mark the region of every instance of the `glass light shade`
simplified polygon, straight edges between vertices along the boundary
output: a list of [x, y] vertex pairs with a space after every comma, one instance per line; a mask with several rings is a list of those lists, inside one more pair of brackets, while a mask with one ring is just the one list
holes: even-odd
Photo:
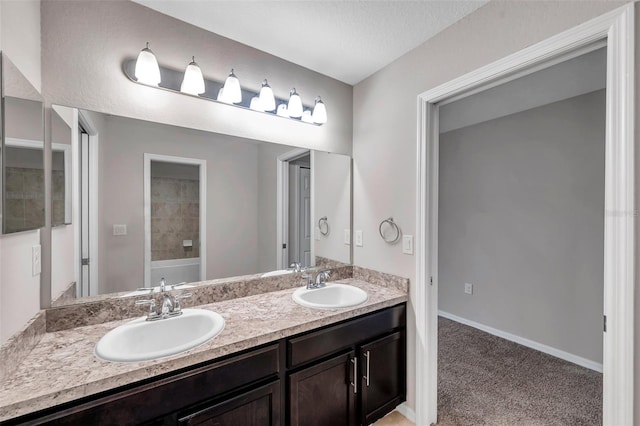
[[223, 87], [219, 89], [217, 99], [218, 101], [223, 102], [229, 104], [233, 103], [229, 101], [225, 96], [224, 87]]
[[288, 103], [287, 109], [290, 117], [295, 118], [300, 118], [303, 112], [303, 108], [301, 99], [299, 95], [293, 87], [290, 93], [290, 97]]
[[190, 94], [197, 95], [201, 94], [205, 92], [205, 85], [203, 76], [202, 72], [200, 68], [195, 61], [195, 58], [193, 57], [191, 62], [187, 65], [184, 76], [181, 86], [181, 92]]
[[264, 111], [262, 108], [262, 104], [259, 97], [255, 96], [251, 99], [250, 105], [250, 109], [257, 111]]
[[262, 87], [260, 91], [259, 98], [262, 105], [263, 111], [274, 111], [276, 108], [276, 104], [274, 94], [272, 89], [269, 85], [266, 79], [262, 82]]
[[161, 81], [159, 66], [155, 56], [149, 48], [149, 44], [148, 41], [146, 46], [139, 54], [136, 62], [134, 74], [138, 82], [149, 85], [158, 86]]
[[288, 119], [289, 115], [287, 109], [287, 105], [285, 104], [279, 104], [277, 110], [277, 115], [283, 117], [287, 117]]
[[304, 122], [309, 123], [313, 123], [313, 120], [311, 110], [307, 110], [309, 109], [305, 110], [304, 109], [301, 120]]
[[320, 97], [316, 97], [315, 104], [313, 111], [312, 117], [314, 123], [321, 124], [325, 124], [327, 121], [327, 114], [325, 105]]
[[238, 103], [242, 102], [242, 94], [240, 84], [238, 79], [234, 73], [233, 68], [226, 80], [223, 88], [224, 90], [224, 96], [227, 103]]

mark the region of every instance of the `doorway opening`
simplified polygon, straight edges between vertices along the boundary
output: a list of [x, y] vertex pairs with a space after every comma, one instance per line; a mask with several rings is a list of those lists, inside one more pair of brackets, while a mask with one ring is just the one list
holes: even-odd
[[154, 287], [163, 280], [170, 285], [206, 280], [206, 160], [144, 153], [144, 206], [145, 228], [145, 287]]
[[422, 94], [418, 98], [418, 122], [417, 239], [416, 250], [417, 260], [416, 313], [417, 341], [416, 347], [417, 385], [416, 421], [419, 426], [437, 422], [437, 395], [438, 260], [439, 119], [440, 107], [444, 104], [470, 95], [548, 66], [554, 61], [565, 61], [568, 55], [577, 56], [600, 40], [605, 41], [607, 48], [604, 226], [604, 298], [603, 309], [607, 325], [603, 337], [603, 424], [633, 424], [633, 402], [634, 358], [633, 343], [635, 249], [634, 148], [634, 8], [632, 4], [623, 7]]
[[309, 150], [297, 149], [278, 156], [277, 173], [278, 177], [277, 198], [277, 269], [287, 269], [293, 264], [298, 264], [302, 267], [309, 267], [315, 265], [312, 235], [313, 212], [312, 199], [312, 155]]

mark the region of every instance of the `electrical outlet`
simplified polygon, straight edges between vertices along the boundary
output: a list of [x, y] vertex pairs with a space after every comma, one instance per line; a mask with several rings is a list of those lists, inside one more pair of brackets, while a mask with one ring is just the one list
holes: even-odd
[[464, 291], [465, 293], [470, 295], [473, 294], [473, 284], [469, 283], [465, 283], [464, 287]]
[[351, 243], [351, 239], [350, 241], [351, 236], [350, 235], [350, 231], [349, 229], [345, 229], [344, 232], [344, 244], [346, 245], [350, 245]]
[[402, 240], [402, 252], [405, 254], [413, 255], [413, 236], [411, 235], [403, 235]]
[[362, 247], [363, 245], [363, 231], [361, 230], [356, 230], [355, 233], [355, 245], [359, 247]]
[[127, 235], [127, 226], [126, 224], [123, 224], [119, 225], [113, 225], [113, 235], [116, 236], [123, 236]]
[[39, 245], [36, 245], [32, 246], [32, 275], [35, 276], [39, 275], [41, 272], [41, 246]]

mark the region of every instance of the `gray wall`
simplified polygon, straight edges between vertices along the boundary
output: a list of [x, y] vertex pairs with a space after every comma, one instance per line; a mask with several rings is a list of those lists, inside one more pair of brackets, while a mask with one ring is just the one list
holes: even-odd
[[[63, 1], [44, 0], [42, 4], [42, 43], [43, 95], [48, 106], [52, 103], [242, 137], [351, 154], [352, 126], [352, 87], [346, 84], [242, 44], [211, 33], [129, 1]], [[295, 86], [306, 105], [312, 105], [315, 97], [321, 95], [329, 110], [329, 122], [323, 126], [313, 126], [186, 96], [134, 84], [122, 73], [123, 60], [134, 59], [148, 40], [161, 65], [182, 71], [194, 54], [206, 78], [223, 82], [232, 66], [245, 87], [258, 91], [263, 78], [268, 78], [277, 96], [287, 99], [290, 88]]]
[[[440, 135], [439, 228], [439, 309], [443, 311], [601, 363], [602, 352], [603, 279], [605, 90], [591, 93], [449, 132]], [[473, 283], [473, 295], [464, 294], [464, 283]]]
[[[416, 213], [416, 162], [417, 96], [421, 93], [589, 20], [626, 3], [607, 1], [564, 2], [560, 1], [491, 1], [355, 86], [353, 94], [354, 229], [363, 229], [365, 243], [363, 247], [354, 247], [354, 262], [358, 265], [411, 278], [410, 297], [414, 302], [416, 286], [425, 284], [415, 282], [416, 258], [402, 253], [401, 244], [388, 246], [376, 235], [378, 224], [386, 217], [393, 216], [405, 234], [415, 235]], [[416, 340], [413, 315], [410, 302], [408, 342], [408, 406], [415, 408], [415, 344], [425, 345], [423, 339]], [[635, 395], [640, 408], [640, 391]], [[636, 377], [640, 387], [640, 370]], [[635, 365], [640, 368], [640, 357]]]

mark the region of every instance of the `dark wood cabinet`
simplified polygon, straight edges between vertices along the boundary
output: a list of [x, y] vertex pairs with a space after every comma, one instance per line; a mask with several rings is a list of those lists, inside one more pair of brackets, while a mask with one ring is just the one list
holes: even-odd
[[220, 402], [205, 405], [197, 408], [189, 414], [179, 416], [178, 425], [201, 426], [277, 426], [281, 426], [280, 397], [281, 385], [279, 380], [270, 384], [259, 387]]
[[287, 425], [316, 426], [367, 425], [391, 411], [406, 398], [406, 303], [398, 305], [284, 339], [259, 347], [111, 390], [2, 422], [3, 426], [26, 424], [93, 425], [153, 425], [280, 426]]
[[405, 331], [399, 331], [376, 340], [370, 343], [360, 346], [359, 355], [361, 371], [360, 375], [361, 381], [361, 402], [362, 424], [368, 425], [382, 417], [404, 401], [406, 396], [406, 354]]
[[293, 338], [287, 340], [287, 366], [294, 371], [288, 374], [288, 389], [289, 407], [288, 424], [293, 426], [304, 425], [368, 425], [388, 413], [406, 399], [406, 308], [404, 304]]
[[289, 375], [289, 409], [288, 424], [295, 426], [355, 425], [356, 420], [356, 401], [354, 389], [357, 384], [357, 377], [355, 351], [346, 353], [315, 364], [300, 371]]

